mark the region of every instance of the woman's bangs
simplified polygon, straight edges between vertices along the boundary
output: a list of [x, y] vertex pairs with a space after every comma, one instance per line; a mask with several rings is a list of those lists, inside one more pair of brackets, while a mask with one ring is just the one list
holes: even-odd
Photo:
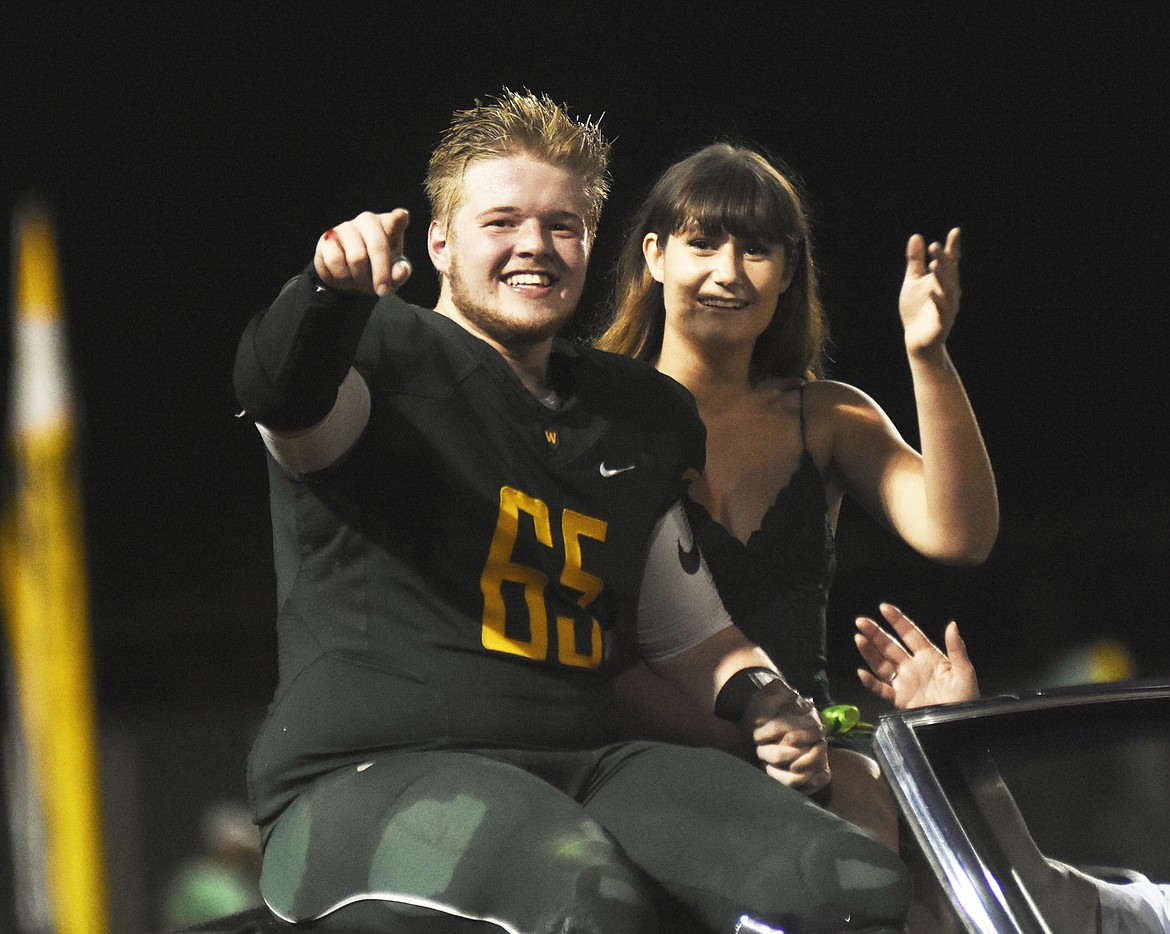
[[678, 202], [674, 229], [678, 231], [692, 222], [707, 235], [716, 235], [725, 231], [738, 238], [769, 243], [790, 243], [799, 239], [792, 206], [786, 197], [781, 197], [774, 184], [768, 184], [751, 172], [728, 171], [724, 166], [722, 172], [697, 180]]

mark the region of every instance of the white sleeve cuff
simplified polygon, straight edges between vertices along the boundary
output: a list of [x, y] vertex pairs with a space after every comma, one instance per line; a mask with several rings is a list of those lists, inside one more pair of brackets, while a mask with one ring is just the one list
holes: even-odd
[[1170, 930], [1170, 885], [1158, 884], [1148, 881], [1125, 884], [1112, 884], [1096, 880], [1101, 907], [1101, 934], [1162, 934]]
[[371, 400], [368, 386], [357, 371], [351, 368], [339, 388], [333, 408], [320, 422], [306, 429], [295, 431], [277, 431], [256, 423], [267, 448], [277, 462], [292, 474], [301, 475], [321, 470], [337, 462], [353, 445], [361, 435], [369, 421]]

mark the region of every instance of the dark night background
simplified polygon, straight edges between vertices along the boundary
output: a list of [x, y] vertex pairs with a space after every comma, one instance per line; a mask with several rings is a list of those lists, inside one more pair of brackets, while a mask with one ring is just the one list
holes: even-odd
[[1166, 475], [1166, 86], [1158, 63], [1168, 38], [1156, 4], [966, 5], [960, 14], [934, 4], [873, 3], [669, 4], [416, 4], [279, 2], [108, 4], [82, 8], [9, 0], [2, 15], [3, 207], [7, 217], [20, 195], [39, 194], [56, 216], [81, 431], [98, 700], [104, 727], [138, 765], [111, 768], [138, 788], [119, 813], [138, 828], [144, 899], [191, 823], [183, 817], [212, 795], [241, 793], [245, 741], [274, 684], [273, 584], [262, 446], [252, 426], [236, 419], [229, 374], [241, 327], [310, 256], [320, 231], [363, 210], [407, 206], [416, 220], [407, 241], [418, 271], [403, 295], [426, 305], [437, 290], [425, 258], [424, 161], [452, 112], [507, 85], [545, 91], [580, 114], [600, 115], [614, 146], [614, 190], [602, 224], [586, 308], [598, 306], [625, 218], [664, 164], [689, 149], [726, 135], [762, 145], [801, 174], [810, 194], [823, 291], [833, 326], [833, 374], [873, 394], [912, 441], [917, 433], [896, 305], [907, 236], [963, 227], [963, 304], [950, 347], [979, 416], [1000, 485], [1004, 524], [995, 554], [978, 570], [931, 567], [847, 504], [839, 531], [840, 565], [830, 624], [835, 681], [848, 690], [855, 665], [851, 619], [885, 599], [898, 603], [937, 637], [948, 617], [959, 618], [987, 690], [1027, 686], [1059, 654], [1100, 636], [1121, 639], [1133, 653], [1139, 677], [1170, 675], [1166, 621], [1170, 488]]

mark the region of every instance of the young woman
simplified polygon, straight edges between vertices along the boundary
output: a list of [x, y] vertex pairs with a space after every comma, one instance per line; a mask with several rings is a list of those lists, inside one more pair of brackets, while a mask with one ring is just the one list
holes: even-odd
[[676, 163], [661, 176], [637, 214], [619, 260], [614, 318], [598, 341], [600, 347], [646, 359], [691, 390], [708, 432], [706, 471], [691, 487], [689, 519], [733, 620], [774, 659], [794, 686], [822, 706], [832, 701], [826, 673], [825, 609], [835, 565], [834, 531], [842, 499], [848, 494], [925, 556], [942, 562], [974, 565], [986, 559], [998, 533], [998, 502], [992, 470], [976, 420], [945, 344], [959, 307], [959, 229], [928, 248], [920, 235], [911, 236], [899, 305], [918, 418], [922, 452], [910, 447], [877, 403], [857, 387], [820, 377], [827, 326], [818, 293], [806, 207], [794, 182], [764, 156], [750, 149], [718, 142]]
[[[994, 478], [977, 422], [945, 345], [958, 311], [960, 232], [954, 228], [942, 245], [911, 236], [899, 306], [918, 415], [921, 452], [909, 445], [877, 403], [857, 387], [820, 377], [827, 326], [819, 297], [806, 205], [794, 181], [758, 151], [718, 142], [668, 167], [636, 215], [619, 259], [613, 319], [596, 343], [605, 349], [644, 359], [689, 388], [708, 432], [706, 472], [692, 484], [687, 508], [693, 531], [733, 621], [769, 654], [794, 687], [822, 707], [832, 703], [826, 668], [826, 605], [835, 566], [834, 533], [842, 498], [848, 494], [926, 557], [952, 564], [976, 564], [987, 558], [998, 532], [998, 504]], [[831, 782], [816, 799], [897, 850], [897, 813], [872, 760], [839, 747], [830, 751]], [[735, 748], [744, 743], [707, 715], [688, 713], [643, 671], [624, 683], [626, 706], [640, 713], [636, 727], [671, 738]], [[801, 788], [799, 769], [782, 761], [769, 764], [772, 777]], [[802, 749], [791, 750], [790, 761], [799, 764]]]

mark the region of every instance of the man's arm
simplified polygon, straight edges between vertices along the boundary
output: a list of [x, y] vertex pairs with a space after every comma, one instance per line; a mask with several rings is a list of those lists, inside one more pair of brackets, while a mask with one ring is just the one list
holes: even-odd
[[[826, 785], [829, 779], [827, 752], [822, 725], [811, 702], [799, 695], [785, 682], [768, 656], [732, 624], [707, 568], [696, 549], [682, 505], [678, 503], [658, 522], [648, 549], [638, 606], [639, 650], [653, 672], [686, 697], [705, 717], [717, 716], [736, 725], [772, 777], [810, 793]], [[721, 732], [699, 722], [695, 727], [700, 736]]]
[[811, 795], [829, 783], [830, 775], [824, 730], [813, 703], [790, 687], [761, 649], [750, 642], [736, 626], [730, 624], [695, 647], [651, 664], [657, 673], [715, 713], [717, 717], [737, 725], [742, 735], [750, 740], [758, 759], [771, 777]]
[[235, 370], [236, 394], [245, 414], [257, 423], [266, 444], [278, 462], [294, 473], [306, 473], [326, 467], [348, 450], [364, 428], [369, 412], [368, 388], [350, 364], [377, 296], [393, 290], [410, 276], [410, 263], [400, 252], [408, 217], [404, 210], [381, 215], [366, 213], [325, 232], [319, 239], [311, 268], [287, 284], [271, 307], [248, 324], [238, 349]]

